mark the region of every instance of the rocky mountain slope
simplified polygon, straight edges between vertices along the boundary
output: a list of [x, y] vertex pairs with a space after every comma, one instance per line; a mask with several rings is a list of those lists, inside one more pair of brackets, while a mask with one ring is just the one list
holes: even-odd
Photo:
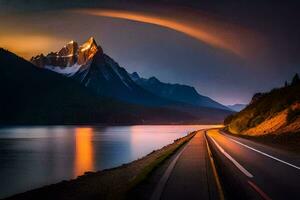
[[230, 132], [236, 134], [240, 134], [253, 136], [273, 134], [296, 133], [300, 133], [300, 80], [298, 75], [296, 74], [290, 84], [286, 84], [283, 88], [277, 88], [267, 93], [259, 93], [254, 95], [252, 100], [250, 104], [244, 109], [240, 112], [230, 116], [225, 119], [225, 124]]

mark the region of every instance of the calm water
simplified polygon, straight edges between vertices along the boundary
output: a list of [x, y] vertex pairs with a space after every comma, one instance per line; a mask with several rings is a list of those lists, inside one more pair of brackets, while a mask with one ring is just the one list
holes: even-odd
[[89, 127], [75, 126], [20, 127], [4, 128], [0, 129], [0, 198], [59, 181], [73, 178], [84, 173], [86, 171], [94, 171], [102, 169], [114, 167], [132, 161], [145, 155], [152, 151], [172, 142], [176, 139], [185, 135], [189, 132], [196, 130], [211, 127], [209, 126], [189, 126], [182, 125], [178, 126], [110, 126], [106, 127], [94, 126]]

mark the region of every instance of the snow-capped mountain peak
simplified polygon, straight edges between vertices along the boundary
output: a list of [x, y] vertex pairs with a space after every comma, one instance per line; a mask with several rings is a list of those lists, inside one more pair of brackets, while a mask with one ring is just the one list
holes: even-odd
[[94, 38], [92, 37], [90, 37], [86, 42], [79, 47], [78, 54], [78, 59], [77, 61], [79, 65], [85, 64], [85, 63], [93, 58], [96, 53], [100, 50], [102, 53], [102, 50], [100, 46], [99, 48]]
[[31, 58], [32, 63], [39, 67], [48, 69], [67, 76], [71, 76], [83, 68], [87, 68], [90, 64], [93, 58], [97, 52], [103, 53], [102, 48], [98, 46], [94, 38], [90, 37], [86, 42], [79, 46], [78, 43], [72, 40], [66, 44], [63, 48], [56, 52], [52, 52], [45, 56], [42, 54]]
[[85, 51], [91, 49], [97, 49], [97, 44], [94, 38], [92, 37], [90, 37], [85, 43], [80, 46], [80, 51]]
[[54, 56], [58, 57], [71, 57], [75, 56], [78, 49], [78, 44], [76, 42], [72, 41], [70, 42], [66, 45], [58, 52], [55, 54], [58, 54]]

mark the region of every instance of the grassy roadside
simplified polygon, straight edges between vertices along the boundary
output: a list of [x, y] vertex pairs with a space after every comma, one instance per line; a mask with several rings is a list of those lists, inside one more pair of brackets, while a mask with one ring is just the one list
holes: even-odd
[[172, 155], [181, 147], [185, 144], [194, 136], [196, 132], [192, 132], [186, 137], [175, 140], [173, 144], [171, 144], [172, 146], [175, 142], [175, 145], [169, 148], [166, 148], [165, 150], [157, 159], [150, 163], [146, 166], [143, 169], [134, 180], [132, 183], [131, 188], [136, 186], [139, 183], [147, 178], [151, 172], [161, 164], [168, 158]]
[[140, 159], [113, 169], [105, 170], [97, 172], [89, 172], [73, 180], [67, 181], [63, 181], [59, 183], [43, 187], [10, 197], [9, 199], [20, 199], [24, 200], [29, 199], [55, 199], [59, 200], [62, 199], [66, 200], [97, 199], [110, 199], [117, 200], [125, 199], [128, 192], [141, 182], [147, 178], [151, 172], [183, 145], [189, 141], [197, 132], [193, 132], [184, 137], [176, 140], [173, 143], [151, 153]]

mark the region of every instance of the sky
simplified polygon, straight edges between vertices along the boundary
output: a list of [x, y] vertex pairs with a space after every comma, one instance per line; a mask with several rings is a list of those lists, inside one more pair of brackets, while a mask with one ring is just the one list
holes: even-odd
[[276, 1], [258, 0], [249, 1], [243, 0], [237, 1], [229, 0], [225, 1], [189, 0], [182, 1], [176, 0], [141, 0], [137, 1], [119, 0], [100, 1], [84, 0], [35, 1], [31, 0], [0, 0], [0, 47], [6, 48], [27, 59], [38, 54], [57, 51], [69, 41], [73, 40], [83, 43], [88, 37], [93, 36], [104, 51], [129, 72], [137, 72], [142, 76], [147, 78], [153, 76], [165, 82], [187, 84], [195, 87], [200, 94], [208, 96], [224, 104], [248, 103], [254, 93], [267, 91], [273, 88], [282, 86], [285, 80], [290, 80], [295, 73], [300, 71], [300, 46], [299, 5], [294, 1]]

